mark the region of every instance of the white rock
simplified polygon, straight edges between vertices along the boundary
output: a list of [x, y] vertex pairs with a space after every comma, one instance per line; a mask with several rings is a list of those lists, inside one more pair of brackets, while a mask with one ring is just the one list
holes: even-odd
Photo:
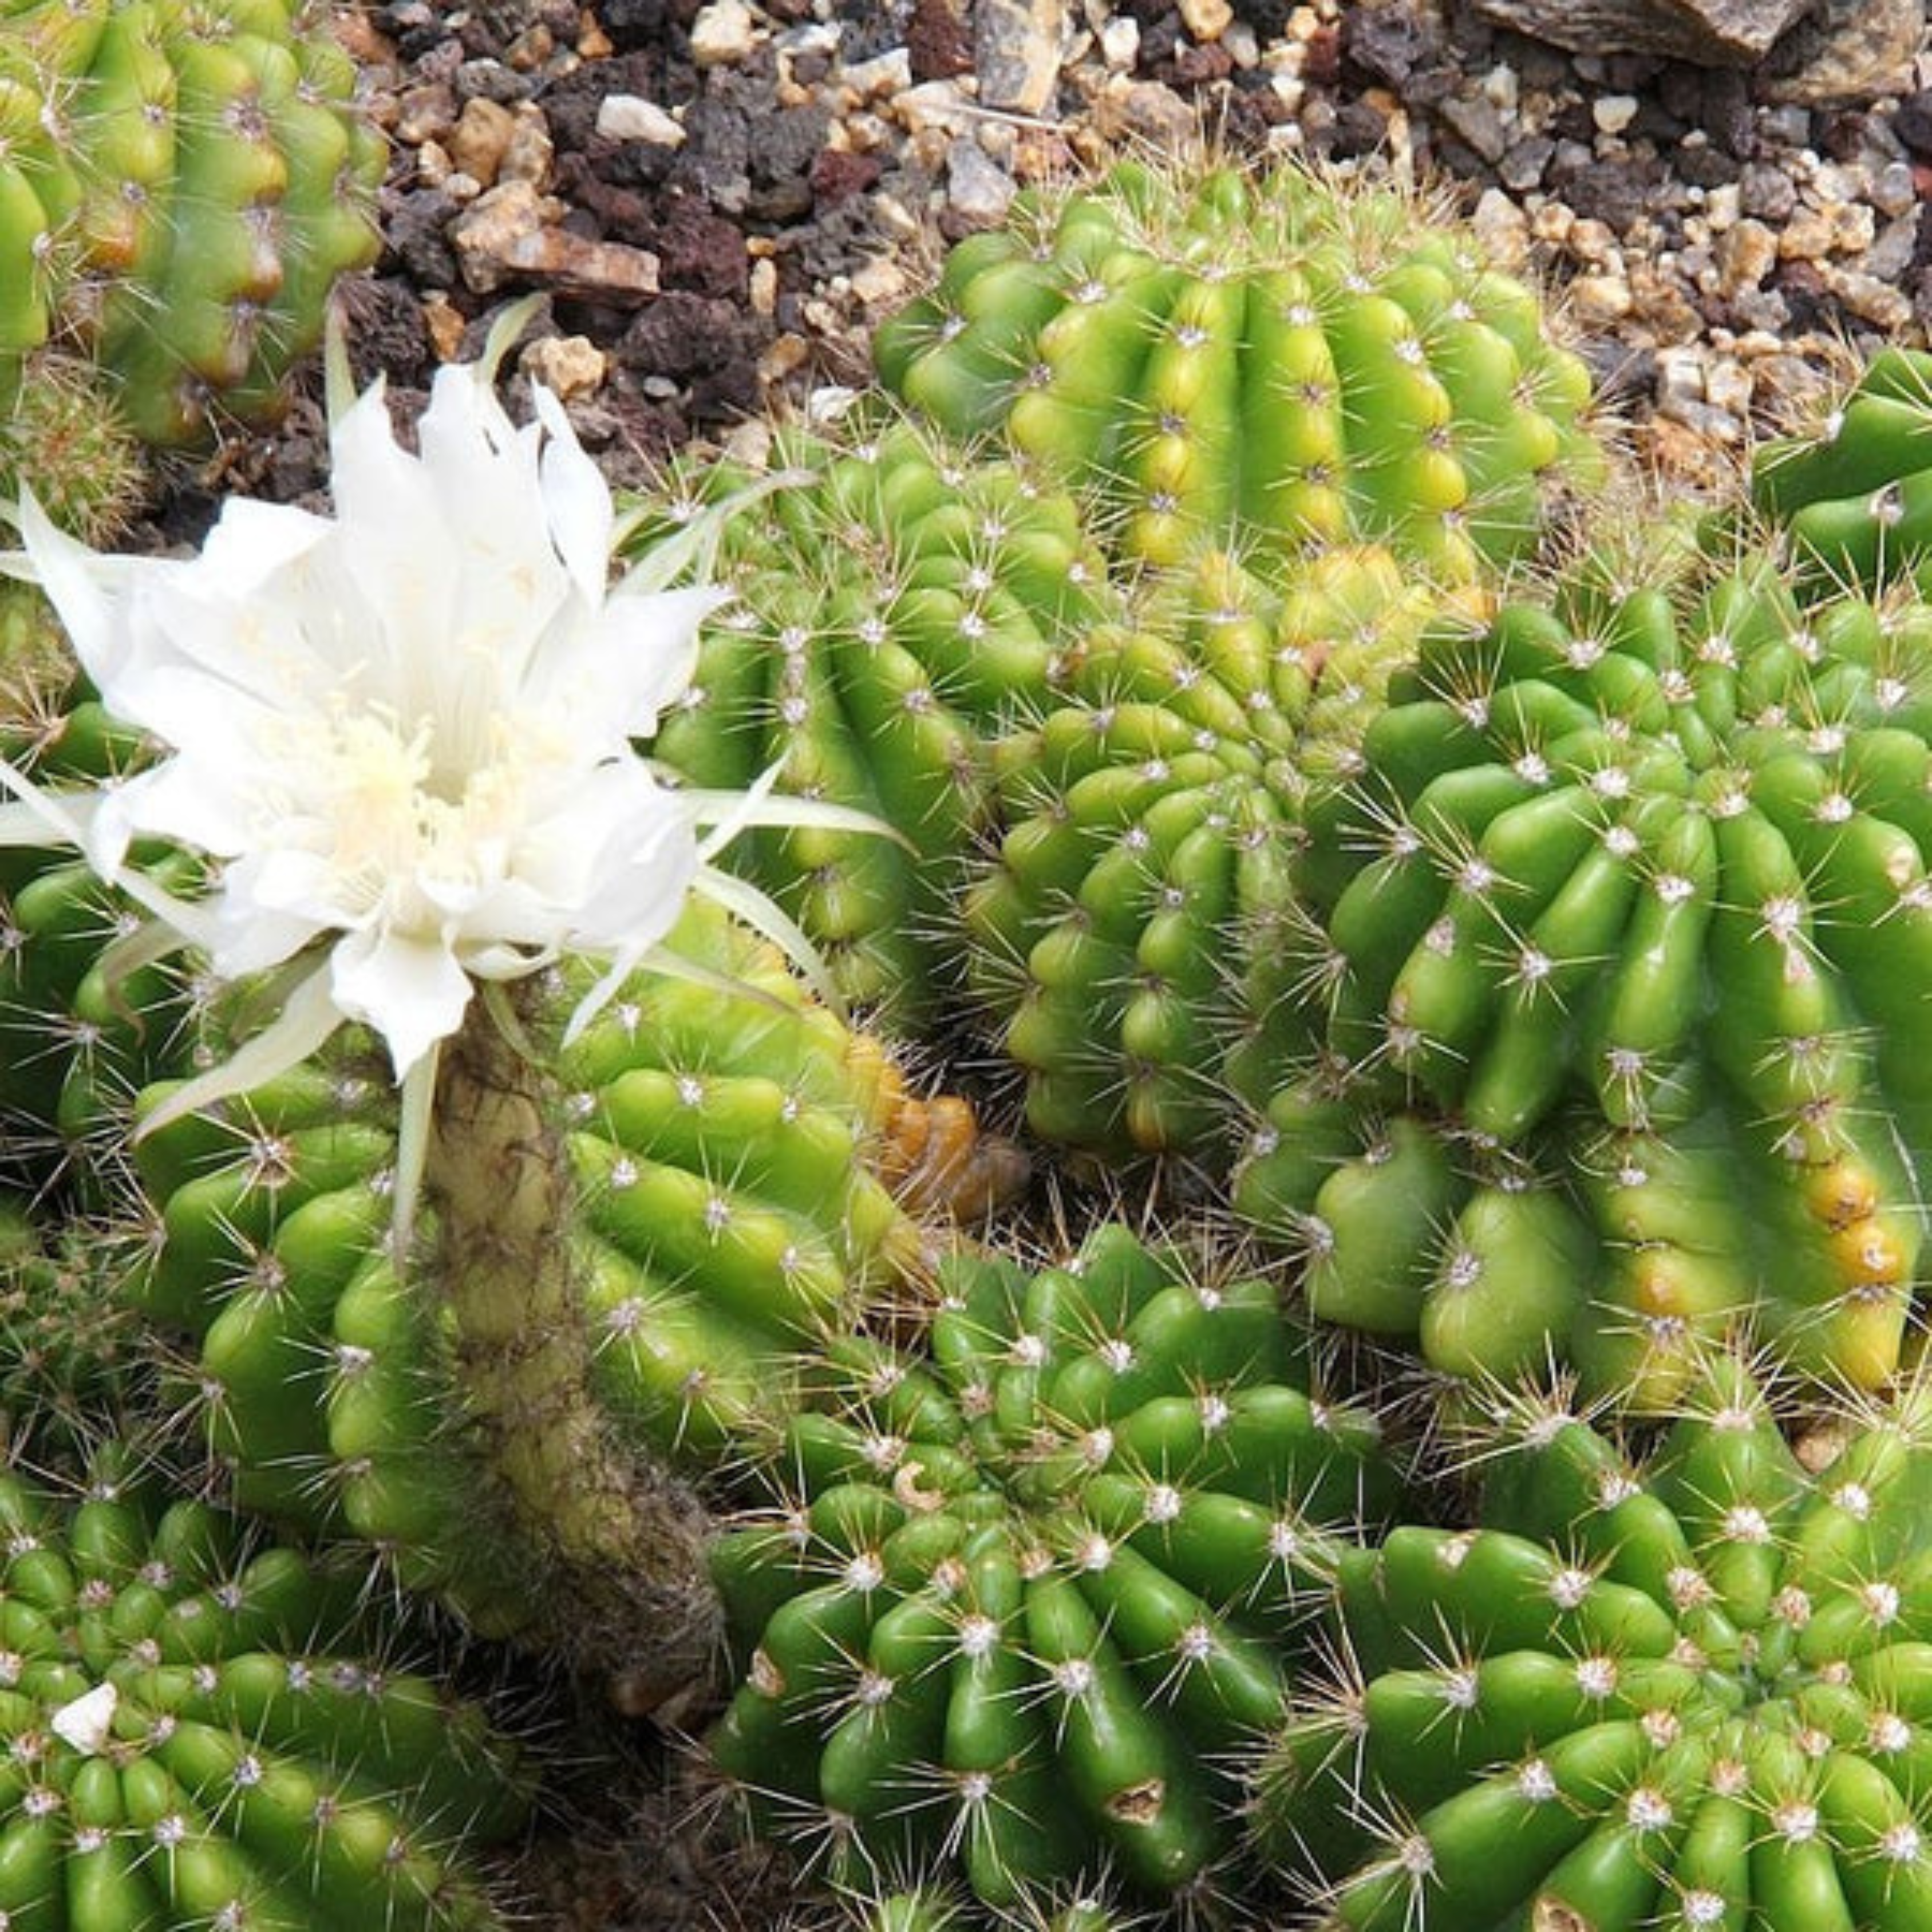
[[598, 137], [613, 142], [639, 142], [656, 146], [675, 148], [682, 146], [687, 138], [686, 129], [663, 107], [640, 96], [620, 93], [606, 95], [599, 105], [595, 129]]
[[898, 94], [912, 86], [909, 50], [902, 46], [892, 48], [866, 61], [847, 64], [842, 70], [841, 79], [860, 102]]
[[738, 62], [749, 55], [757, 40], [754, 16], [743, 0], [711, 0], [694, 19], [689, 32], [689, 48], [694, 63], [700, 68]]
[[1131, 71], [1137, 60], [1141, 39], [1141, 26], [1132, 16], [1123, 14], [1110, 17], [1100, 29], [1099, 39], [1102, 56], [1107, 68], [1113, 72]]
[[1594, 123], [1600, 132], [1608, 136], [1620, 135], [1629, 128], [1638, 113], [1639, 103], [1634, 97], [1626, 94], [1599, 95], [1592, 104]]
[[972, 137], [964, 135], [954, 140], [948, 152], [947, 200], [957, 212], [974, 218], [995, 221], [1004, 218], [1017, 189], [1012, 178], [997, 166]]

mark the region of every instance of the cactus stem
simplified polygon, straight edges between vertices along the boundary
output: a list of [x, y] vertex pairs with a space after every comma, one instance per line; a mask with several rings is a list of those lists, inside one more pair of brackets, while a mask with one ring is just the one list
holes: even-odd
[[590, 1609], [588, 1641], [604, 1660], [620, 1664], [627, 1709], [659, 1710], [674, 1696], [703, 1696], [718, 1649], [719, 1616], [704, 1560], [708, 1519], [694, 1497], [614, 1438], [592, 1388], [592, 1347], [569, 1230], [573, 1186], [547, 1072], [512, 1040], [486, 1003], [479, 1001], [442, 1054], [426, 1175], [439, 1220], [435, 1277], [454, 1324], [456, 1376], [523, 1540], [548, 1556], [566, 1599]]

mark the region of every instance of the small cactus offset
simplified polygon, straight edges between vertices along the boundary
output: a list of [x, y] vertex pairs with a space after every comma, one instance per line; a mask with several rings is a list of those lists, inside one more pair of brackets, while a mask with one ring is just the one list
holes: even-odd
[[1932, 354], [1890, 346], [1875, 356], [1848, 393], [1839, 398], [1814, 430], [1774, 440], [1756, 452], [1749, 492], [1754, 508], [1783, 531], [1801, 586], [1815, 596], [1856, 587], [1871, 592], [1892, 585], [1925, 586], [1927, 566], [1932, 562]]
[[125, 418], [147, 442], [170, 446], [202, 439], [218, 416], [256, 417], [275, 406], [286, 372], [319, 340], [328, 290], [338, 275], [372, 261], [378, 244], [372, 208], [385, 158], [382, 140], [356, 106], [354, 68], [320, 18], [290, 0], [35, 0], [11, 8], [0, 50], [0, 412], [12, 403], [26, 357], [52, 339], [81, 347], [111, 376]]
[[1872, 1389], [1895, 1372], [1924, 1242], [1924, 1049], [1926, 796], [1929, 619], [1922, 608], [1844, 599], [1802, 614], [1769, 568], [1750, 562], [1714, 580], [1606, 594], [1584, 586], [1559, 610], [1512, 604], [1484, 632], [1432, 636], [1363, 738], [1360, 772], [1307, 811], [1300, 986], [1318, 992], [1318, 1052], [1284, 1082], [1236, 1184], [1237, 1205], [1301, 1246], [1318, 1312], [1370, 1329], [1420, 1334], [1431, 1360], [1457, 1373], [1508, 1375], [1568, 1351], [1595, 1389], [1669, 1407], [1691, 1341], [1750, 1314], [1796, 1366]]
[[428, 1679], [394, 1666], [370, 1631], [352, 1586], [290, 1550], [254, 1543], [233, 1520], [198, 1502], [162, 1501], [122, 1453], [110, 1447], [98, 1457], [84, 1493], [64, 1497], [0, 1474], [0, 1593], [4, 1593], [4, 1642], [1, 1647], [0, 1923], [153, 1932], [232, 1926], [294, 1932], [482, 1932], [502, 1924], [476, 1880], [470, 1852], [520, 1827], [530, 1794], [512, 1754], [475, 1707], [456, 1704]]
[[[734, 843], [730, 863], [776, 896], [819, 949], [843, 997], [900, 1027], [928, 1023], [941, 997], [957, 988], [950, 902], [992, 811], [985, 740], [1010, 718], [1041, 708], [1071, 668], [1085, 628], [1114, 608], [1103, 566], [1071, 497], [1042, 490], [1018, 465], [956, 451], [911, 422], [888, 417], [838, 441], [798, 434], [781, 437], [772, 467], [796, 479], [772, 495], [767, 511], [725, 525], [716, 572], [734, 598], [704, 628], [693, 686], [659, 730], [656, 755], [696, 784], [742, 789], [775, 767], [779, 790], [866, 811], [898, 837], [808, 825], [752, 831]], [[643, 527], [646, 536], [749, 481], [725, 465], [700, 470], [684, 502]]]
[[1389, 1506], [1394, 1484], [1373, 1419], [1308, 1392], [1310, 1380], [1266, 1282], [1204, 1278], [1182, 1256], [1105, 1225], [1065, 1264], [1030, 1273], [1005, 1258], [961, 1256], [944, 1270], [928, 1361], [860, 1339], [826, 1351], [819, 1406], [794, 1420], [770, 1474], [784, 1502], [773, 1519], [726, 1534], [712, 1561], [743, 1678], [710, 1746], [764, 1826], [818, 1846], [843, 1882], [957, 1859], [972, 1893], [999, 1908], [1109, 1870], [1143, 1896], [1202, 1895], [1232, 1843], [1237, 1762], [1283, 1707], [1294, 1639], [1310, 1619], [1337, 1534]]
[[886, 386], [956, 434], [995, 430], [1055, 472], [1100, 482], [1118, 512], [1121, 552], [1162, 565], [1181, 560], [1202, 542], [1234, 544], [1270, 572], [1338, 544], [1379, 541], [1438, 580], [1460, 583], [1534, 552], [1556, 496], [1598, 484], [1605, 459], [1586, 422], [1591, 384], [1582, 362], [1552, 340], [1532, 292], [1485, 264], [1474, 242], [1414, 196], [1288, 166], [1253, 179], [1226, 166], [1166, 172], [1123, 162], [1085, 189], [1020, 196], [1009, 227], [968, 238], [946, 260], [937, 287], [878, 332], [875, 359]]
[[1638, 1458], [1558, 1397], [1514, 1400], [1471, 1447], [1484, 1478], [1480, 1527], [1462, 1532], [1407, 1527], [1343, 1561], [1339, 1613], [1355, 1670], [1330, 1701], [1310, 1701], [1274, 1744], [1261, 1778], [1255, 1819], [1262, 1844], [1312, 1887], [1337, 1932], [1490, 1932], [1497, 1926], [1774, 1932], [1828, 1927], [1905, 1932], [1932, 1921], [1932, 1734], [1925, 1729], [1932, 1636], [1932, 1521], [1924, 1508], [1932, 1453], [1924, 1388], [1909, 1385], [1890, 1408], [1856, 1408], [1834, 1438], [1808, 1444], [1802, 1460], [1781, 1436], [1765, 1387], [1741, 1358], [1724, 1352], [1702, 1362], [1677, 1418], [1652, 1452]]

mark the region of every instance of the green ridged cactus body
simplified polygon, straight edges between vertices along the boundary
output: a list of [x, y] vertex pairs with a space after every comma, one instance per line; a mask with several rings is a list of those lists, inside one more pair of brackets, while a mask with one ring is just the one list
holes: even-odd
[[[186, 1066], [188, 996], [178, 976], [166, 968], [130, 961], [123, 970], [102, 955], [137, 922], [128, 904], [68, 848], [0, 847], [0, 1176], [22, 1186], [42, 1186], [64, 1168], [98, 1192], [92, 1168], [115, 1162], [134, 1093], [146, 1082]], [[100, 780], [133, 770], [143, 754], [140, 737], [112, 724], [98, 704], [74, 692], [58, 698], [43, 688], [0, 712], [0, 752], [50, 784]], [[198, 871], [182, 854], [151, 843], [130, 855], [161, 886], [191, 892]]]
[[[992, 812], [986, 740], [1009, 721], [1043, 706], [1077, 656], [1084, 630], [1118, 604], [1074, 499], [1044, 490], [1012, 462], [952, 449], [913, 423], [887, 416], [857, 436], [782, 436], [771, 464], [799, 480], [726, 525], [713, 574], [735, 595], [705, 626], [691, 692], [663, 723], [653, 749], [662, 761], [698, 784], [741, 790], [776, 766], [779, 790], [872, 813], [904, 841], [814, 825], [751, 830], [734, 843], [728, 861], [777, 898], [817, 945], [843, 996], [899, 1025], [930, 1022], [937, 1001], [957, 986], [950, 902]], [[697, 475], [688, 508], [725, 496], [749, 480], [727, 465], [711, 465]]]
[[365, 1624], [356, 1580], [329, 1575], [292, 1550], [254, 1544], [233, 1520], [198, 1502], [167, 1502], [110, 1451], [78, 1496], [41, 1492], [16, 1474], [0, 1475], [0, 1912], [8, 1926], [152, 1932], [235, 1926], [287, 1932], [476, 1932], [502, 1924], [470, 1870], [472, 1848], [517, 1830], [528, 1804], [527, 1783], [477, 1708], [457, 1704], [427, 1678], [397, 1667]]
[[1345, 1560], [1338, 1603], [1354, 1673], [1333, 1701], [1311, 1700], [1273, 1748], [1258, 1780], [1255, 1820], [1264, 1846], [1318, 1886], [1329, 1924], [1352, 1932], [1489, 1932], [1503, 1924], [1628, 1932], [1907, 1931], [1932, 1916], [1932, 1750], [1926, 1692], [1932, 1648], [1932, 1446], [1924, 1388], [1912, 1384], [1892, 1408], [1859, 1410], [1801, 1460], [1782, 1436], [1762, 1386], [1740, 1358], [1720, 1354], [1688, 1382], [1682, 1412], [1642, 1458], [1556, 1399], [1525, 1399], [1472, 1445], [1484, 1479], [1480, 1527], [1461, 1532], [1408, 1526]]
[[25, 357], [52, 338], [82, 346], [112, 378], [122, 410], [141, 437], [164, 446], [202, 440], [219, 416], [255, 417], [274, 407], [287, 370], [319, 340], [328, 290], [339, 275], [373, 261], [377, 246], [373, 199], [384, 166], [383, 143], [356, 104], [355, 68], [318, 14], [286, 0], [35, 0], [9, 8], [0, 66], [0, 406], [10, 403]]
[[1802, 586], [1814, 596], [1858, 587], [1870, 592], [1898, 584], [1924, 587], [1932, 555], [1932, 353], [1890, 346], [1879, 353], [1813, 430], [1774, 440], [1754, 456], [1749, 490], [1754, 508], [1784, 532]]
[[0, 1442], [40, 1468], [78, 1469], [102, 1439], [134, 1433], [152, 1402], [152, 1362], [142, 1324], [118, 1296], [119, 1278], [136, 1261], [118, 1229], [77, 1219], [43, 1231], [26, 1205], [0, 1196]]
[[1270, 571], [1339, 544], [1378, 541], [1438, 580], [1461, 582], [1534, 550], [1553, 494], [1597, 484], [1604, 458], [1586, 423], [1590, 384], [1582, 364], [1552, 340], [1531, 290], [1486, 265], [1472, 240], [1412, 196], [1286, 167], [1253, 179], [1226, 167], [1163, 172], [1126, 162], [1072, 193], [1022, 194], [1008, 226], [968, 238], [947, 257], [936, 290], [884, 325], [875, 336], [876, 364], [888, 386], [955, 434], [994, 431], [1054, 471], [1100, 482], [1118, 512], [1122, 552], [1163, 565], [1181, 560], [1202, 542], [1232, 543]]
[[[567, 1049], [549, 1045], [568, 993], [553, 986], [525, 1024], [536, 1042], [528, 1136], [555, 1150], [563, 1201], [557, 1282], [504, 1284], [498, 1306], [482, 1261], [461, 1264], [432, 1229], [422, 1254], [399, 1268], [388, 1240], [397, 1103], [379, 1058], [358, 1063], [352, 1050], [152, 1134], [136, 1150], [158, 1226], [151, 1260], [130, 1288], [148, 1314], [196, 1338], [213, 1438], [245, 1506], [310, 1528], [347, 1530], [388, 1546], [406, 1582], [447, 1594], [485, 1628], [512, 1628], [532, 1616], [542, 1565], [512, 1561], [520, 1536], [533, 1558], [567, 1534], [592, 1454], [575, 1468], [549, 1462], [565, 1392], [624, 1449], [711, 1466], [776, 1427], [803, 1354], [918, 1258], [921, 1237], [868, 1163], [897, 1094], [895, 1070], [875, 1044], [804, 998], [774, 952], [701, 904], [687, 914], [676, 943], [707, 976], [637, 977]], [[478, 1541], [477, 1522], [506, 1506], [515, 1524], [499, 1548]], [[478, 1162], [450, 1184], [482, 1186]]]
[[1142, 1895], [1197, 1893], [1232, 1841], [1233, 1759], [1274, 1721], [1336, 1536], [1389, 1504], [1394, 1485], [1373, 1418], [1316, 1394], [1265, 1281], [1204, 1279], [1182, 1257], [1109, 1224], [1092, 1233], [1070, 1263], [1032, 1273], [1003, 1258], [963, 1256], [946, 1267], [926, 1360], [862, 1340], [827, 1350], [820, 1406], [796, 1419], [771, 1475], [784, 1500], [776, 1516], [722, 1538], [713, 1562], [743, 1676], [711, 1748], [766, 1828], [833, 1846], [836, 1870], [850, 1880], [957, 1859], [971, 1892], [995, 1907], [1109, 1870]]
[[1258, 1042], [1274, 1010], [1273, 968], [1298, 916], [1292, 876], [1304, 799], [1322, 771], [1345, 769], [1391, 667], [1405, 660], [1438, 598], [1406, 579], [1388, 551], [1362, 547], [1334, 552], [1279, 593], [1222, 553], [1203, 553], [1188, 568], [1150, 574], [1126, 622], [1091, 629], [1059, 703], [994, 746], [1005, 836], [963, 906], [970, 983], [980, 1004], [998, 1024], [1000, 1052], [1025, 1073], [1027, 1120], [1042, 1138], [1090, 1149], [1178, 1154], [1210, 1166], [1226, 1164], [1234, 1110], [1228, 1088], [1271, 1058]]
[[1363, 738], [1360, 772], [1307, 811], [1300, 985], [1320, 991], [1316, 1051], [1284, 1081], [1236, 1183], [1237, 1205], [1300, 1246], [1316, 1312], [1358, 1327], [1420, 1336], [1429, 1359], [1454, 1373], [1508, 1376], [1568, 1352], [1597, 1390], [1668, 1408], [1692, 1340], [1749, 1316], [1796, 1367], [1824, 1378], [1877, 1388], [1895, 1371], [1924, 1246], [1927, 1006], [1932, 906], [1924, 868], [1932, 612], [1849, 599], [1804, 612], [1761, 563], [1688, 587], [1579, 593], [1566, 612], [1510, 605], [1484, 632], [1432, 635]]

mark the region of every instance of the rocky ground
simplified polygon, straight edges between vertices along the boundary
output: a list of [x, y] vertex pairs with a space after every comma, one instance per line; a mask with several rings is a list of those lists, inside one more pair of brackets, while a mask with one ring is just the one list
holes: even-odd
[[[695, 439], [755, 445], [760, 412], [865, 377], [868, 328], [913, 293], [942, 244], [1000, 219], [1015, 193], [1117, 148], [1292, 153], [1447, 184], [1504, 264], [1532, 268], [1563, 292], [1571, 324], [1648, 464], [1676, 485], [1715, 486], [1764, 430], [1814, 404], [1847, 356], [1882, 340], [1925, 340], [1932, 320], [1932, 56], [1910, 47], [1917, 5], [1870, 7], [1820, 5], [1850, 35], [1799, 32], [1749, 68], [1708, 68], [1651, 54], [1571, 55], [1491, 22], [1470, 4], [1238, 0], [387, 0], [344, 21], [394, 144], [381, 265], [352, 294], [353, 352], [364, 376], [383, 368], [405, 407], [440, 359], [472, 350], [500, 304], [537, 289], [552, 298], [521, 366], [556, 390], [616, 482], [640, 481], [664, 452]], [[661, 1749], [643, 1748], [622, 1790], [600, 1768], [612, 1720], [589, 1712], [557, 1827], [519, 1875], [536, 1922], [615, 1932], [764, 1931], [784, 1916], [785, 1876], [698, 1826], [703, 1809]], [[188, 534], [228, 488], [299, 499], [321, 482], [320, 418], [310, 402], [276, 435], [232, 442], [215, 464], [175, 476], [160, 531]]]
[[[1705, 68], [1650, 55], [1574, 56], [1490, 23], [1467, 4], [1326, 0], [481, 0], [469, 8], [392, 0], [346, 18], [394, 146], [381, 266], [356, 295], [354, 350], [364, 372], [384, 367], [405, 399], [505, 301], [538, 289], [553, 301], [524, 364], [568, 400], [581, 434], [621, 482], [691, 438], [755, 442], [759, 411], [866, 375], [868, 329], [916, 289], [939, 245], [1000, 219], [1016, 191], [1128, 143], [1176, 152], [1204, 141], [1240, 153], [1287, 152], [1448, 184], [1504, 262], [1533, 268], [1565, 293], [1571, 321], [1647, 457], [1675, 481], [1710, 484], [1759, 431], [1814, 400], [1846, 348], [1927, 334], [1932, 300], [1932, 56], [1860, 61], [1805, 41], [1750, 70]], [[200, 482], [300, 496], [320, 480], [313, 411], [274, 439], [235, 445]], [[1898, 20], [1891, 4], [1844, 11]], [[203, 495], [189, 478], [178, 508]]]

